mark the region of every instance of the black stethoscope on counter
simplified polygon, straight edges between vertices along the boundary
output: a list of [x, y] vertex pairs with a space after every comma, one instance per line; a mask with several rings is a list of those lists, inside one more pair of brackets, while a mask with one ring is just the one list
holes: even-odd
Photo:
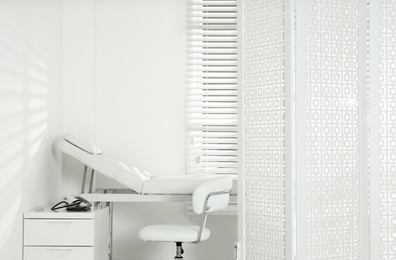
[[69, 200], [67, 199], [59, 202], [52, 207], [51, 210], [56, 210], [64, 208], [66, 208], [67, 211], [90, 211], [92, 206], [92, 204], [86, 200], [80, 197], [75, 197], [73, 198], [75, 199], [70, 202], [67, 202], [71, 200]]

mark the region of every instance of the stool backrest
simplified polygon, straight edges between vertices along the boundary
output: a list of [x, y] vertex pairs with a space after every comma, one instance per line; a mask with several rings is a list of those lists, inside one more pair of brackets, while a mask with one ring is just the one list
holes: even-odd
[[193, 208], [194, 212], [198, 214], [205, 213], [204, 204], [206, 203], [206, 213], [224, 210], [227, 206], [229, 202], [229, 193], [231, 190], [233, 183], [231, 177], [227, 176], [222, 176], [205, 182], [197, 186], [194, 191], [192, 200]]

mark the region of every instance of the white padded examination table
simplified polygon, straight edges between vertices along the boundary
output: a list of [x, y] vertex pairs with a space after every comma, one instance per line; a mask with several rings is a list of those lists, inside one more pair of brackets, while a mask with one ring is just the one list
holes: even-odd
[[[96, 145], [88, 143], [79, 137], [73, 134], [67, 134], [56, 141], [56, 146], [59, 150], [81, 162], [85, 167], [81, 196], [92, 202], [105, 202], [109, 209], [110, 232], [109, 253], [110, 260], [112, 259], [113, 249], [113, 202], [191, 202], [192, 194], [196, 186], [205, 181], [210, 179], [220, 177], [217, 175], [189, 175], [167, 176], [153, 176], [149, 173], [102, 153], [100, 148]], [[88, 167], [92, 170], [91, 179], [91, 185], [93, 178], [93, 172], [95, 171], [108, 177], [128, 188], [120, 190], [112, 189], [105, 189], [87, 193], [84, 192], [86, 175]], [[236, 202], [236, 179], [235, 177], [233, 187], [230, 198], [230, 202]]]
[[[159, 176], [153, 176], [149, 173], [102, 153], [100, 148], [96, 145], [89, 143], [77, 136], [69, 133], [63, 137], [58, 139], [56, 143], [57, 148], [64, 153], [74, 158], [93, 170], [108, 177], [125, 186], [131, 190], [123, 190], [123, 195], [117, 194], [117, 191], [112, 190], [110, 194], [105, 190], [106, 194], [99, 199], [86, 198], [98, 201], [134, 201], [129, 194], [140, 195], [162, 195], [160, 196], [155, 196], [155, 201], [171, 201], [174, 199], [177, 201], [188, 201], [188, 199], [181, 199], [181, 196], [176, 199], [176, 195], [187, 195], [191, 195], [195, 187], [201, 183], [207, 180], [218, 177], [218, 175], [207, 175], [205, 174], [195, 175]], [[137, 196], [136, 201], [152, 201], [154, 197], [146, 196]], [[233, 186], [232, 194], [236, 194], [236, 177]], [[93, 192], [91, 196], [97, 194], [97, 192]], [[84, 193], [84, 198], [88, 195]], [[105, 192], [98, 192], [103, 194]]]

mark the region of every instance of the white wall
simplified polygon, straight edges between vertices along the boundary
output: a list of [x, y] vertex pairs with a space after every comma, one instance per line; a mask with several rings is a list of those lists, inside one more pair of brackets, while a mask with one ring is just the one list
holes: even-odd
[[96, 10], [96, 69], [95, 73], [96, 93], [96, 137], [108, 152], [147, 170], [155, 175], [184, 174], [184, 105], [185, 71], [185, 3], [179, 0], [113, 1], [106, 1], [97, 1]]
[[[76, 133], [99, 144], [107, 153], [131, 163], [156, 175], [171, 175], [184, 174], [185, 164], [184, 152], [185, 130], [184, 112], [185, 78], [185, 31], [186, 9], [185, 0], [64, 0], [63, 68], [64, 72], [64, 131]], [[190, 218], [185, 215], [185, 205], [181, 203], [163, 204], [117, 203], [115, 207], [114, 238], [114, 259], [172, 259], [175, 249], [173, 244], [145, 243], [138, 240], [137, 235], [138, 230], [145, 225], [156, 223], [190, 223]], [[209, 226], [213, 233], [211, 240], [199, 245], [185, 245], [185, 259], [233, 259], [233, 243], [237, 240], [236, 217], [209, 218]], [[65, 158], [64, 193], [78, 193], [82, 167], [72, 159]]]
[[0, 0], [0, 177], [0, 203], [2, 207], [0, 215], [0, 259], [22, 259], [22, 216], [23, 212], [32, 208], [59, 200], [60, 192], [60, 167], [51, 148], [53, 139], [61, 133], [61, 88], [62, 84], [61, 69], [62, 52], [61, 9], [61, 2], [50, 0]]

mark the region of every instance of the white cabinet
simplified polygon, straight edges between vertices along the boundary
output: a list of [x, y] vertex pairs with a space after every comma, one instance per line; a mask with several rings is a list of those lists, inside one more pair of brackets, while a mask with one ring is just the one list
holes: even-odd
[[37, 259], [44, 260], [80, 260], [95, 259], [94, 251], [92, 247], [28, 247], [24, 246], [24, 260], [39, 260]]
[[97, 209], [92, 209], [92, 211], [84, 212], [51, 211], [50, 207], [44, 207], [29, 211], [24, 213], [24, 249], [23, 247], [24, 260], [105, 260], [109, 259], [109, 208]]

